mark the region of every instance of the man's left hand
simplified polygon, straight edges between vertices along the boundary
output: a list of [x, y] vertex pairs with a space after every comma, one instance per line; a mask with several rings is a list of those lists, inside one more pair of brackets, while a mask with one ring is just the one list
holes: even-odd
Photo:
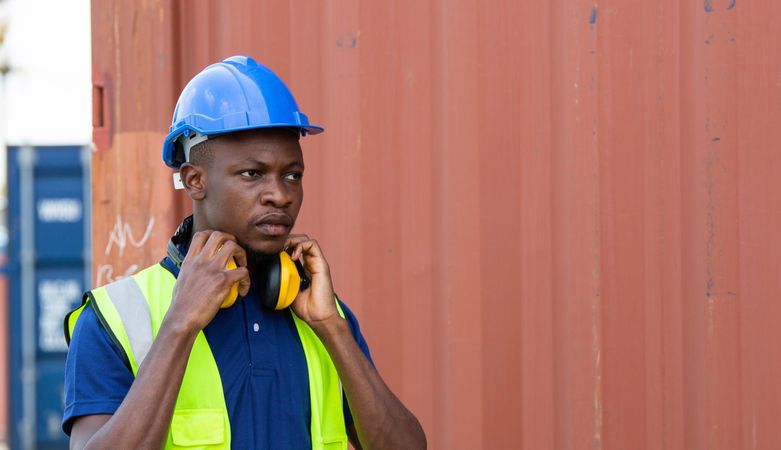
[[309, 289], [300, 291], [291, 306], [295, 314], [310, 325], [315, 331], [319, 328], [340, 317], [335, 305], [334, 294], [329, 266], [317, 242], [306, 235], [289, 235], [286, 245], [294, 261], [299, 260], [312, 280]]

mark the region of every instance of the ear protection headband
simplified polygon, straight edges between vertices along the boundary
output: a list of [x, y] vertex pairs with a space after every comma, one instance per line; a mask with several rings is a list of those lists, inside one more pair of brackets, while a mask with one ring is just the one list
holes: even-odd
[[[299, 291], [307, 289], [310, 285], [310, 281], [299, 261], [293, 261], [288, 253], [283, 251], [268, 265], [268, 269], [262, 274], [256, 285], [260, 287], [261, 303], [270, 309], [281, 310], [287, 308], [295, 299]], [[220, 308], [226, 308], [232, 306], [238, 298], [238, 283], [234, 283]], [[230, 258], [226, 267], [231, 270], [237, 267], [234, 259]]]

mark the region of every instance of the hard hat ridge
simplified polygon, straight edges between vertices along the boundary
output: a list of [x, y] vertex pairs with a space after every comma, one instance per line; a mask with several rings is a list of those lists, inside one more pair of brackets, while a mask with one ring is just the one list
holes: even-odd
[[193, 78], [184, 88], [177, 102], [169, 131], [163, 146], [163, 160], [170, 168], [179, 168], [186, 159], [180, 139], [193, 133], [208, 136], [249, 129], [279, 127], [294, 128], [302, 135], [321, 133], [324, 128], [310, 124], [308, 117], [299, 110], [296, 100], [285, 84], [274, 72], [247, 56], [234, 56], [207, 67]]

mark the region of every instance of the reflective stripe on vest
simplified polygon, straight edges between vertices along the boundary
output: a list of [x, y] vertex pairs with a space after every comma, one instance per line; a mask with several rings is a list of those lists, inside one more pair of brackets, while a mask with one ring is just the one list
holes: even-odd
[[[82, 305], [65, 317], [65, 335], [68, 343], [77, 320], [84, 307], [90, 302], [100, 322], [116, 345], [124, 351], [126, 364], [135, 376], [148, 352], [171, 302], [176, 278], [158, 263], [132, 276], [86, 293]], [[206, 338], [201, 330], [197, 336], [190, 355], [174, 410], [166, 448], [204, 448], [213, 449], [230, 448], [230, 425], [220, 375]], [[323, 345], [308, 325], [290, 310], [304, 350], [310, 387], [312, 448], [316, 450], [342, 450], [348, 448], [342, 405], [341, 387], [334, 365]], [[342, 318], [344, 314], [337, 300], [337, 307]]]
[[149, 351], [154, 338], [152, 331], [149, 307], [141, 290], [132, 277], [123, 279], [105, 286], [108, 297], [120, 317], [128, 338], [135, 364], [139, 367]]

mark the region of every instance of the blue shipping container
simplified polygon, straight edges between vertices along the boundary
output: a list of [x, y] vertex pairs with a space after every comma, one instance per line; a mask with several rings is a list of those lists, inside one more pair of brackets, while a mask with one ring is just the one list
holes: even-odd
[[63, 316], [80, 303], [82, 294], [89, 284], [90, 251], [89, 226], [89, 149], [85, 147], [8, 147], [9, 254], [7, 271], [9, 282], [9, 337], [10, 421], [11, 449], [68, 449], [68, 441], [60, 426], [64, 399], [63, 386], [64, 366], [67, 349], [63, 335]]

